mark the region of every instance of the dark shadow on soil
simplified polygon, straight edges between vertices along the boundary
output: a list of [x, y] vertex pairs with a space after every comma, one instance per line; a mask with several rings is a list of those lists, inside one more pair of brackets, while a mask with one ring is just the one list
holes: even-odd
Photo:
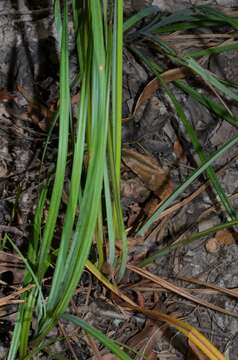
[[[52, 1], [48, 0], [37, 1], [27, 0], [10, 0], [13, 11], [13, 19], [16, 29], [16, 40], [14, 46], [11, 50], [9, 57], [9, 61], [10, 65], [7, 80], [7, 86], [10, 91], [14, 90], [18, 84], [19, 85], [26, 87], [33, 97], [37, 95], [37, 83], [44, 80], [49, 76], [54, 78], [57, 73], [57, 67], [58, 63], [56, 45], [53, 36], [52, 5]], [[42, 19], [46, 19], [45, 23]]]

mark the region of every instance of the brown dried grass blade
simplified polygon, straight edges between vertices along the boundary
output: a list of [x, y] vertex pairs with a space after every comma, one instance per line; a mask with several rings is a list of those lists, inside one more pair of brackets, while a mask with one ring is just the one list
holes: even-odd
[[163, 314], [162, 312], [155, 310], [150, 310], [140, 307], [120, 290], [100, 273], [100, 271], [88, 260], [86, 264], [87, 269], [100, 281], [110, 290], [119, 297], [126, 302], [127, 302], [132, 310], [139, 312], [149, 317], [153, 320], [159, 321], [163, 321], [172, 326], [182, 333], [200, 350], [207, 355], [210, 360], [225, 360], [225, 357], [221, 354], [219, 350], [215, 348], [213, 344], [209, 342], [209, 340], [193, 327], [185, 322], [178, 319], [170, 315]]
[[169, 290], [176, 294], [185, 298], [197, 304], [215, 311], [219, 312], [223, 314], [232, 316], [238, 318], [238, 314], [232, 312], [210, 303], [204, 300], [198, 298], [194, 296], [187, 291], [163, 279], [158, 276], [151, 273], [146, 270], [137, 267], [133, 265], [127, 265], [128, 269], [135, 272], [161, 286], [164, 288]]
[[30, 290], [30, 289], [34, 287], [34, 285], [30, 285], [24, 288], [21, 288], [16, 291], [13, 293], [7, 296], [0, 298], [0, 307], [5, 306], [11, 304], [22, 303], [25, 301], [18, 299], [15, 298], [18, 297], [25, 292]]
[[220, 287], [213, 284], [204, 282], [198, 279], [190, 277], [180, 277], [178, 278], [184, 281], [199, 285], [204, 286], [204, 287], [212, 289], [224, 294], [231, 296], [237, 299], [238, 299], [238, 290], [223, 288]]
[[145, 315], [149, 316], [151, 319], [164, 321], [175, 328], [186, 336], [187, 336], [190, 341], [200, 350], [211, 360], [225, 360], [224, 355], [202, 334], [196, 329], [187, 323], [172, 316], [164, 314], [156, 310], [141, 309], [141, 312]]

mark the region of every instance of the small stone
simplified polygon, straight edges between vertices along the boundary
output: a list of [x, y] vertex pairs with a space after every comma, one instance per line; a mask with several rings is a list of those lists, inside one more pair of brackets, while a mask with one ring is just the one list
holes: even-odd
[[205, 246], [207, 251], [207, 252], [212, 253], [216, 253], [219, 249], [219, 244], [216, 238], [212, 238], [208, 240]]

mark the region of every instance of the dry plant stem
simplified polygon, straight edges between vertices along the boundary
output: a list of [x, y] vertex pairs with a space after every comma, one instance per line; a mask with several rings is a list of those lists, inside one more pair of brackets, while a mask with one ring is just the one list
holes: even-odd
[[[235, 296], [237, 299], [238, 295], [238, 288], [234, 288], [230, 289], [226, 288], [222, 288], [210, 283], [203, 282], [195, 278], [188, 278], [177, 275], [176, 274], [176, 278], [196, 284], [201, 285], [206, 288], [188, 288], [184, 289], [190, 292], [199, 293], [207, 295], [215, 294], [220, 295], [224, 293], [228, 295]], [[138, 291], [145, 292], [168, 292], [168, 290], [157, 284], [152, 283], [150, 280], [143, 280], [139, 282], [139, 283], [127, 286], [127, 290], [132, 290], [136, 292]]]
[[103, 360], [103, 357], [102, 357], [98, 348], [93, 338], [88, 334], [85, 335], [85, 336], [89, 345], [91, 348], [91, 350], [94, 355], [95, 360]]
[[[176, 211], [187, 205], [192, 202], [195, 198], [202, 194], [209, 186], [209, 181], [206, 182], [206, 183], [202, 185], [196, 190], [191, 194], [179, 202], [176, 203], [165, 210], [158, 216], [158, 220], [160, 220], [169, 215], [171, 215]], [[223, 172], [229, 165], [231, 163], [238, 157], [237, 153], [232, 157], [233, 158], [229, 161], [221, 168], [215, 173], [220, 176]], [[216, 207], [215, 206], [211, 206], [211, 207], [205, 210], [200, 216], [198, 220], [200, 220], [205, 216], [206, 216], [213, 211], [215, 211]], [[148, 240], [152, 237], [156, 235], [158, 231], [158, 226], [160, 226], [160, 223], [155, 226], [151, 232], [147, 234], [146, 239]], [[237, 193], [226, 196], [230, 199], [234, 201], [238, 197], [238, 193]]]
[[5, 297], [1, 298], [0, 299], [0, 307], [3, 306], [7, 305], [11, 303], [11, 304], [16, 303], [24, 303], [24, 300], [15, 300], [15, 298], [19, 296], [27, 291], [28, 291], [34, 287], [34, 285], [28, 285], [27, 287], [18, 289], [17, 291]]
[[133, 271], [150, 280], [175, 293], [178, 295], [183, 297], [193, 302], [197, 303], [197, 304], [221, 313], [232, 316], [238, 318], [238, 314], [232, 312], [228, 310], [223, 309], [213, 304], [198, 298], [192, 295], [188, 292], [177, 286], [163, 279], [162, 278], [151, 273], [146, 270], [138, 268], [138, 267], [132, 265], [128, 265], [127, 268], [132, 271]]
[[[217, 210], [216, 205], [210, 207], [206, 210], [198, 217], [197, 222], [198, 223], [205, 218], [207, 218], [207, 216], [213, 212], [216, 213]], [[194, 225], [195, 224], [191, 224], [177, 239], [172, 243], [171, 242], [170, 246], [176, 245], [174, 244], [178, 243], [184, 239], [185, 239], [186, 234]], [[156, 236], [157, 231], [156, 230], [159, 225], [160, 224], [158, 224], [153, 231], [149, 234], [147, 238], [149, 238], [153, 236]], [[238, 199], [238, 193], [236, 193], [229, 196], [228, 195], [228, 199], [233, 200]]]
[[[205, 295], [220, 295], [223, 293], [227, 294], [226, 293], [226, 291], [222, 291], [210, 289], [198, 288], [180, 288], [185, 290], [188, 292], [200, 294]], [[146, 287], [135, 287], [131, 289], [135, 291], [148, 292], [154, 292], [161, 293], [168, 292], [170, 291], [162, 287], [158, 287], [153, 285], [149, 286], [149, 285]], [[232, 289], [233, 292], [237, 291], [237, 298], [238, 296], [238, 288], [236, 289]], [[178, 276], [177, 277], [177, 278], [183, 280], [183, 278]], [[186, 279], [185, 277], [184, 280]], [[228, 290], [230, 289], [225, 289]]]
[[110, 290], [119, 297], [123, 300], [130, 306], [130, 310], [138, 312], [143, 314], [147, 316], [156, 321], [163, 321], [179, 330], [179, 331], [185, 335], [201, 350], [208, 355], [210, 360], [225, 360], [225, 358], [205, 337], [198, 331], [190, 325], [174, 317], [175, 316], [168, 315], [156, 310], [148, 310], [139, 306], [127, 296], [122, 292], [106, 278], [102, 275], [94, 265], [88, 261], [87, 264], [88, 269]]
[[[156, 343], [156, 336], [161, 335], [159, 336], [163, 335], [163, 332], [162, 332], [160, 327], [156, 327], [155, 329], [146, 343], [143, 350], [142, 355], [139, 359], [140, 360], [142, 360], [146, 357], [144, 356], [147, 355], [146, 358], [148, 358], [148, 355], [152, 353], [155, 347]], [[164, 331], [167, 327], [167, 324], [164, 328]]]
[[218, 99], [220, 102], [231, 116], [232, 114], [232, 112], [231, 111], [224, 100], [223, 99], [222, 97], [218, 92], [209, 82], [204, 80], [205, 79], [200, 78], [200, 81], [204, 82], [204, 83]]
[[58, 323], [60, 330], [66, 341], [68, 347], [74, 360], [79, 360], [79, 359], [76, 354], [74, 350], [66, 333], [63, 325], [61, 321], [58, 322]]
[[167, 41], [171, 39], [179, 40], [180, 39], [209, 39], [214, 38], [229, 39], [233, 38], [232, 34], [214, 34], [209, 33], [207, 34], [201, 34], [197, 35], [189, 34], [181, 34], [180, 36], [180, 32], [176, 32], [170, 35], [163, 35], [159, 38], [161, 38], [161, 40]]
[[184, 281], [189, 282], [195, 284], [201, 285], [203, 286], [224, 294], [228, 295], [237, 299], [238, 299], [238, 289], [232, 289], [222, 288], [210, 283], [208, 283], [201, 281], [198, 279], [190, 277], [184, 277], [178, 276], [178, 278]]

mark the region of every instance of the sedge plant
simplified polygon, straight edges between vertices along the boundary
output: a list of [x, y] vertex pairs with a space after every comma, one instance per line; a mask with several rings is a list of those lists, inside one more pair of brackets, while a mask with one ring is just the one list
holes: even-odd
[[[190, 125], [178, 101], [169, 88], [162, 83], [160, 75], [166, 67], [160, 67], [135, 47], [143, 39], [154, 44], [170, 62], [184, 66], [202, 77], [219, 91], [235, 98], [234, 92], [230, 88], [226, 93], [227, 85], [202, 69], [195, 58], [202, 54], [188, 54], [179, 58], [169, 46], [160, 40], [158, 34], [226, 23], [237, 30], [238, 25], [236, 20], [211, 10], [207, 11], [202, 8], [195, 14], [192, 10], [162, 18], [155, 7], [150, 7], [135, 15], [123, 24], [123, 1], [92, 0], [86, 1], [64, 1], [54, 0], [55, 21], [60, 47], [59, 110], [54, 116], [50, 132], [58, 130], [58, 148], [54, 181], [49, 180], [41, 190], [34, 218], [32, 239], [24, 262], [26, 266], [24, 281], [24, 286], [33, 283], [35, 286], [23, 296], [24, 303], [19, 305], [16, 322], [7, 360], [31, 358], [30, 350], [34, 355], [46, 346], [45, 338], [61, 318], [74, 323], [106, 346], [121, 359], [130, 359], [127, 354], [111, 340], [88, 324], [72, 315], [66, 313], [86, 265], [98, 279], [104, 278], [100, 272], [103, 263], [108, 262], [117, 280], [122, 279], [127, 263], [127, 241], [120, 201], [121, 131], [122, 105], [122, 70], [123, 30], [126, 37], [128, 48], [156, 75], [173, 104], [178, 116], [183, 123], [198, 154], [200, 161], [198, 169], [164, 201], [148, 221], [139, 229], [139, 234], [143, 235], [163, 211], [200, 175], [205, 171], [212, 186], [231, 221], [225, 227], [237, 224], [236, 214], [225, 193], [212, 167], [214, 161], [238, 142], [237, 135], [229, 141], [211, 157], [204, 153], [200, 146], [196, 132]], [[75, 45], [78, 61], [79, 71], [73, 84], [77, 84], [80, 89], [80, 99], [78, 103], [76, 115], [72, 117], [71, 100], [71, 89], [69, 61], [69, 15], [73, 22]], [[237, 116], [233, 116], [220, 104], [204, 97], [193, 89], [186, 81], [178, 81], [174, 84], [184, 90], [205, 106], [237, 127]], [[66, 171], [71, 173], [67, 204], [62, 227], [57, 220], [61, 209]], [[155, 16], [141, 30], [130, 35], [130, 30], [139, 21], [150, 15]], [[95, 264], [89, 263], [88, 258], [93, 243], [96, 247], [98, 258]], [[45, 292], [44, 281], [46, 274], [51, 274], [51, 281], [48, 293]], [[115, 245], [118, 240], [122, 242], [121, 256], [116, 256]], [[54, 241], [56, 230], [60, 235], [60, 240], [55, 249]], [[115, 286], [104, 280], [110, 290], [118, 294]], [[33, 337], [30, 335], [33, 318], [35, 324]], [[213, 53], [228, 50], [225, 46], [221, 49], [213, 49]], [[168, 317], [160, 315], [159, 319], [171, 322]], [[72, 152], [72, 161], [68, 161], [68, 153]], [[47, 208], [47, 216], [44, 220], [44, 208]], [[47, 156], [45, 149], [42, 156]], [[233, 44], [232, 50], [238, 44]], [[193, 238], [199, 238], [207, 233]], [[141, 312], [146, 315], [146, 309]], [[48, 206], [45, 199], [49, 199]]]
[[[117, 1], [113, 4], [98, 0], [79, 2], [72, 0], [70, 6], [66, 0], [62, 8], [59, 1], [55, 1], [55, 19], [61, 47], [60, 62], [60, 88], [58, 126], [58, 152], [54, 182], [42, 190], [35, 216], [34, 229], [34, 237], [29, 249], [27, 257], [34, 275], [26, 269], [24, 284], [36, 281], [38, 285], [24, 298], [25, 302], [19, 309], [8, 359], [14, 359], [18, 353], [20, 359], [24, 359], [29, 351], [29, 346], [40, 347], [45, 337], [66, 310], [78, 284], [90, 251], [94, 239], [100, 255], [99, 267], [105, 261], [109, 262], [121, 278], [125, 270], [127, 255], [126, 239], [120, 202], [121, 123], [122, 91], [122, 48], [123, 26], [123, 1]], [[71, 115], [68, 22], [69, 13], [72, 13], [76, 49], [78, 57], [80, 97], [73, 131], [70, 125]], [[60, 208], [65, 177], [70, 140], [73, 148], [73, 156], [68, 200], [55, 266], [52, 262], [52, 243], [58, 224], [57, 220]], [[54, 266], [50, 291], [46, 299], [42, 299], [38, 284], [42, 284], [45, 273]], [[42, 222], [44, 204], [52, 188], [46, 223]], [[34, 338], [29, 345], [30, 331], [33, 316], [38, 320]], [[115, 240], [122, 241], [122, 254], [120, 258], [115, 258]], [[105, 225], [108, 226], [109, 252], [104, 253]], [[105, 205], [107, 218], [102, 220], [102, 209]]]

